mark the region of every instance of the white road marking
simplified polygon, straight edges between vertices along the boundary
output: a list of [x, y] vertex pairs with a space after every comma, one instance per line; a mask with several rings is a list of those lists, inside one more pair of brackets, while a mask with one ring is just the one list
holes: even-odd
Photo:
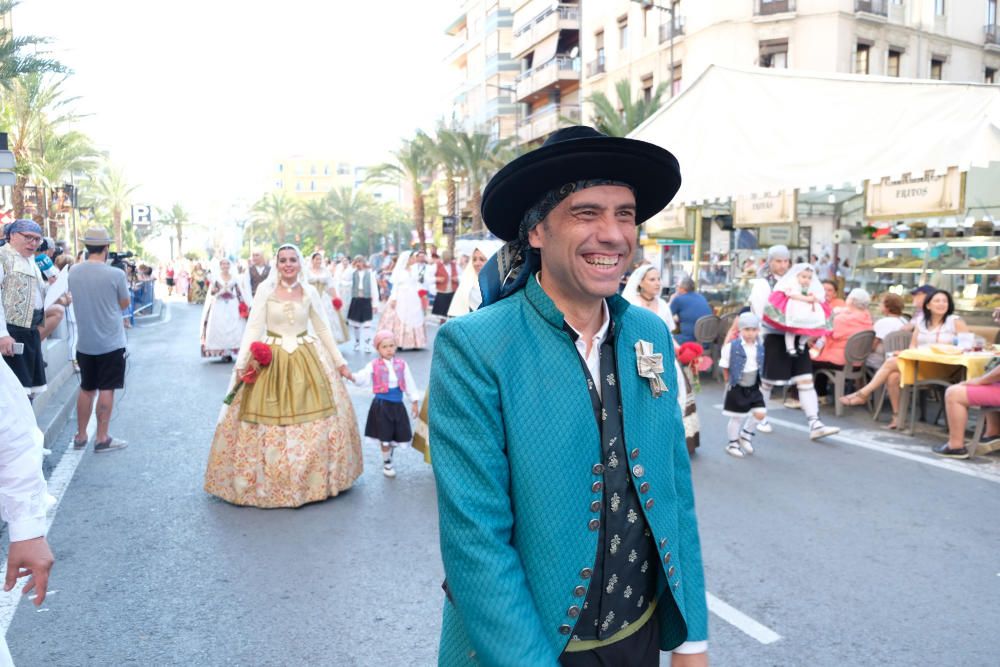
[[771, 644], [781, 639], [781, 636], [772, 630], [724, 602], [710, 593], [706, 593], [709, 611], [747, 635], [764, 645]]
[[[55, 498], [55, 502], [47, 513], [46, 532], [50, 530], [66, 490], [87, 448], [77, 450], [68, 445], [61, 458], [59, 463], [48, 481], [48, 492]], [[22, 597], [21, 591], [27, 579], [21, 578], [11, 591], [7, 592], [0, 590], [0, 634], [5, 636]], [[6, 553], [0, 563], [0, 581], [4, 581], [6, 576]], [[35, 611], [48, 611], [47, 607]], [[92, 439], [93, 433], [91, 432], [88, 439]], [[49, 594], [57, 592], [52, 590]], [[92, 425], [91, 431], [95, 430]]]
[[[930, 452], [927, 447], [916, 445], [900, 445], [888, 443], [882, 443], [864, 438], [856, 429], [851, 429], [849, 438], [842, 430], [842, 434], [828, 436], [817, 442], [831, 441], [874, 451], [987, 481], [1000, 484], [1000, 475], [992, 472], [985, 472], [969, 465], [944, 459], [937, 459], [924, 455], [912, 453], [910, 451], [921, 451]], [[805, 433], [809, 432], [808, 426], [774, 418], [769, 409], [768, 420], [775, 425]], [[712, 406], [721, 410], [722, 404]]]

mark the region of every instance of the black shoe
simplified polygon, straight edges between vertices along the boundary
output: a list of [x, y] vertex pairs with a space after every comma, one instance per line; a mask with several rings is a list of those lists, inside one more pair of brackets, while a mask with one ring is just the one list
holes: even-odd
[[933, 453], [945, 457], [959, 459], [966, 459], [970, 458], [970, 454], [967, 448], [964, 446], [958, 449], [953, 449], [949, 447], [948, 443], [944, 443], [940, 445], [932, 448]]
[[102, 453], [122, 449], [128, 446], [125, 441], [110, 437], [104, 442], [95, 442], [94, 451], [96, 453]]
[[1000, 433], [995, 435], [984, 435], [980, 440], [980, 444], [987, 447], [992, 447], [1000, 444]]

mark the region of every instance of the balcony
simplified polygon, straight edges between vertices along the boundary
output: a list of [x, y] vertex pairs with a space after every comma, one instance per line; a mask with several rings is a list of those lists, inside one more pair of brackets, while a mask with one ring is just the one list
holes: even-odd
[[593, 77], [606, 72], [606, 64], [604, 56], [589, 62], [586, 69], [586, 74], [588, 78]]
[[672, 22], [659, 25], [659, 43], [662, 44], [673, 39], [684, 35], [684, 17], [679, 16], [674, 18]]
[[526, 23], [516, 28], [513, 37], [512, 54], [516, 57], [522, 56], [545, 38], [561, 30], [580, 30], [580, 9], [578, 5], [552, 3], [549, 7]]
[[576, 123], [580, 122], [581, 112], [579, 105], [563, 105], [556, 103], [551, 103], [541, 108], [522, 120], [518, 128], [518, 139], [520, 143], [526, 143], [543, 139], [560, 127], [564, 118]]
[[445, 59], [445, 63], [461, 67], [464, 66], [465, 58], [472, 47], [475, 46], [475, 42], [469, 39], [467, 31], [463, 30], [451, 39], [452, 44], [451, 49]]
[[791, 13], [796, 11], [795, 0], [757, 0], [754, 12], [756, 16], [771, 16], [781, 14]]
[[994, 24], [986, 25], [984, 29], [985, 35], [985, 45], [988, 50], [1000, 50], [1000, 26]]
[[565, 55], [557, 55], [556, 57], [522, 74], [516, 81], [516, 101], [525, 101], [535, 94], [557, 88], [564, 81], [580, 81], [579, 58], [571, 58]]
[[888, 19], [889, 9], [888, 4], [888, 0], [855, 0], [855, 12], [862, 15], [877, 17], [883, 21]]

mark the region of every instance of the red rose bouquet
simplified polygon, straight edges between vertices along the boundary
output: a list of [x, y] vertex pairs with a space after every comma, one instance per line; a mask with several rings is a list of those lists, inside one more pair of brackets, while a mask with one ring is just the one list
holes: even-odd
[[343, 301], [339, 298], [333, 298], [332, 303], [333, 306], [336, 311], [340, 311], [342, 309], [343, 305]]
[[711, 367], [711, 360], [704, 356], [704, 350], [702, 346], [695, 342], [686, 342], [679, 346], [676, 352], [676, 357], [681, 366], [689, 370], [693, 391], [700, 392], [700, 385], [699, 372], [708, 369], [704, 367], [704, 362], [708, 360], [708, 367]]
[[240, 376], [236, 385], [230, 393], [224, 398], [224, 404], [231, 405], [239, 389], [245, 384], [253, 384], [257, 380], [260, 370], [270, 365], [272, 358], [272, 353], [271, 349], [267, 344], [258, 341], [251, 344], [250, 352], [251, 358], [248, 367]]
[[241, 301], [239, 304], [239, 314], [240, 318], [244, 319], [248, 319], [249, 315], [249, 308], [246, 303]]

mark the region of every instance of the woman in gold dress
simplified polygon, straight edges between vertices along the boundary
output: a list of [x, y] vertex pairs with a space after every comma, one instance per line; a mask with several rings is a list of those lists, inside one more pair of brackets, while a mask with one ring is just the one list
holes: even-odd
[[304, 281], [302, 256], [295, 246], [285, 244], [277, 251], [277, 269], [258, 289], [236, 363], [232, 386], [248, 366], [251, 344], [260, 340], [271, 346], [272, 362], [260, 370], [256, 382], [240, 387], [231, 405], [224, 406], [211, 447], [205, 478], [205, 490], [231, 503], [260, 507], [295, 507], [332, 497], [349, 488], [363, 471], [361, 440], [353, 407], [341, 377], [351, 378], [348, 366], [333, 340], [318, 292]]
[[188, 302], [196, 304], [204, 304], [207, 296], [208, 286], [208, 278], [207, 273], [200, 263], [196, 263], [192, 270], [188, 292]]

